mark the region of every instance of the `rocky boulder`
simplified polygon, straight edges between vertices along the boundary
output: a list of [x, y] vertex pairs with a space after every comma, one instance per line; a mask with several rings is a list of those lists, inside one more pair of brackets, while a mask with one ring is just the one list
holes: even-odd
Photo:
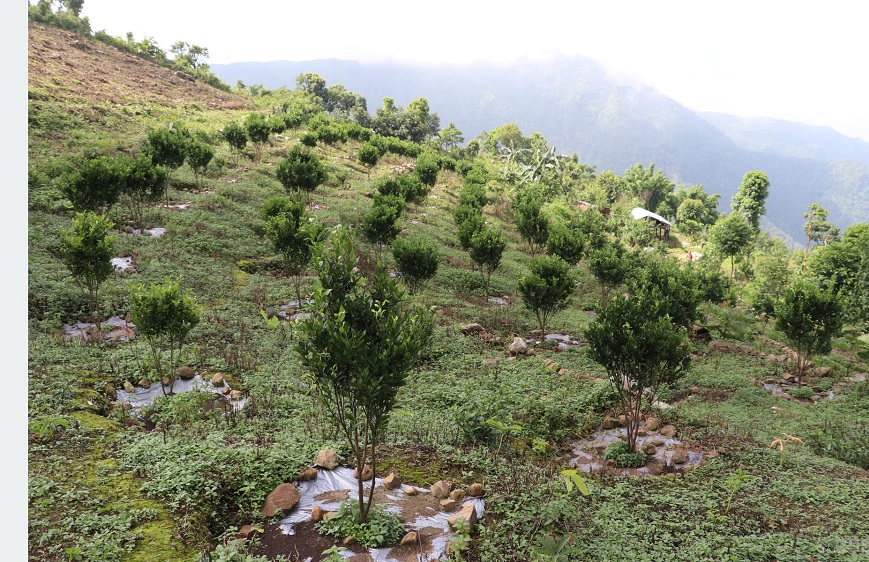
[[646, 419], [645, 425], [647, 430], [652, 431], [657, 430], [660, 426], [660, 420], [653, 416], [651, 416]]
[[660, 430], [660, 434], [665, 437], [669, 438], [673, 438], [676, 436], [677, 430], [674, 425], [666, 425]]
[[135, 392], [135, 387], [128, 381], [124, 381], [123, 386], [125, 391], [129, 394], [131, 394]]
[[386, 489], [391, 490], [398, 488], [401, 484], [400, 480], [395, 473], [391, 473], [383, 479], [383, 484]]
[[218, 373], [213, 376], [211, 380], [211, 384], [215, 387], [222, 387], [224, 384], [224, 377], [222, 374]]
[[432, 495], [436, 498], [445, 498], [449, 497], [451, 483], [441, 480], [432, 485], [430, 490]]
[[465, 490], [461, 489], [458, 489], [451, 491], [449, 497], [455, 501], [460, 502], [464, 500], [466, 494]]
[[180, 367], [178, 373], [178, 377], [183, 380], [189, 380], [194, 379], [195, 373], [191, 367], [187, 365]]
[[412, 545], [416, 545], [419, 540], [417, 531], [411, 531], [406, 534], [400, 541], [400, 546]]
[[314, 464], [321, 467], [329, 470], [333, 470], [339, 465], [337, 452], [331, 449], [326, 450], [321, 450], [317, 456]]
[[372, 470], [367, 464], [362, 467], [361, 476], [358, 467], [354, 468], [353, 477], [365, 481], [370, 480], [374, 475]]
[[287, 513], [297, 504], [301, 496], [299, 491], [294, 484], [288, 483], [283, 483], [276, 487], [275, 490], [268, 495], [262, 508], [263, 514], [267, 517], [273, 517], [280, 511]]
[[467, 495], [475, 497], [480, 497], [484, 495], [484, 489], [482, 483], [473, 483], [468, 487], [466, 491]]
[[472, 533], [478, 520], [474, 503], [472, 502], [467, 502], [458, 513], [448, 518], [448, 523], [450, 527], [455, 529], [457, 523], [459, 519], [464, 519], [468, 526], [468, 531]]
[[607, 416], [603, 421], [602, 426], [603, 429], [612, 429], [616, 428], [620, 426], [619, 419]]
[[465, 335], [468, 335], [474, 333], [482, 333], [487, 332], [482, 325], [478, 323], [469, 323], [467, 324], [461, 324], [460, 327], [461, 332]]
[[516, 355], [523, 354], [527, 353], [528, 349], [527, 342], [523, 338], [516, 336], [513, 340], [508, 349], [510, 353]]
[[674, 464], [685, 464], [688, 460], [688, 455], [686, 451], [679, 449], [672, 452], [671, 459]]

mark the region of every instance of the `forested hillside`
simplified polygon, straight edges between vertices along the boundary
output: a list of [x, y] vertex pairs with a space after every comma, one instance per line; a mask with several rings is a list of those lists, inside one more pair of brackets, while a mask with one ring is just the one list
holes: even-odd
[[[27, 558], [34, 562], [337, 562], [344, 560], [503, 562], [699, 560], [864, 562], [869, 550], [869, 222], [838, 229], [824, 205], [781, 207], [783, 195], [764, 168], [738, 169], [733, 212], [724, 212], [731, 197], [698, 185], [677, 185], [661, 171], [678, 169], [666, 157], [611, 172], [527, 124], [507, 94], [505, 75], [480, 73], [470, 85], [491, 95], [452, 113], [434, 101], [442, 82], [401, 99], [410, 76], [392, 76], [394, 98], [378, 107], [352, 86], [307, 71], [285, 78], [293, 87], [229, 86], [210, 74], [203, 47], [179, 41], [169, 55], [151, 41], [94, 34], [77, 12], [82, 2], [30, 6], [28, 57]], [[687, 146], [666, 123], [695, 127], [691, 142], [739, 152], [711, 126], [658, 96], [655, 115], [639, 127], [646, 104], [634, 88], [573, 93], [597, 111], [586, 127], [619, 131], [667, 148]], [[759, 228], [768, 215], [799, 212], [808, 244], [794, 252]], [[458, 125], [476, 106], [495, 107], [504, 119], [472, 132]], [[569, 86], [555, 75], [515, 94], [527, 101]], [[578, 106], [535, 104], [534, 118], [554, 123]], [[814, 174], [810, 163], [792, 173]]]
[[467, 140], [506, 123], [516, 123], [526, 135], [538, 131], [558, 150], [568, 154], [577, 151], [582, 161], [596, 166], [598, 171], [611, 170], [618, 174], [637, 163], [654, 165], [678, 185], [702, 184], [709, 192], [721, 194], [724, 212], [747, 170], [765, 169], [771, 180], [769, 224], [798, 244], [802, 238], [803, 215], [811, 203], [819, 203], [829, 209], [831, 221], [843, 228], [868, 216], [869, 171], [848, 161], [865, 161], [869, 144], [828, 131], [804, 127], [786, 132], [790, 145], [780, 140], [774, 145], [758, 140], [771, 135], [736, 135], [734, 125], [698, 114], [646, 86], [610, 76], [597, 62], [581, 57], [564, 57], [540, 62], [516, 62], [509, 65], [415, 66], [337, 60], [254, 62], [212, 66], [215, 73], [230, 84], [240, 79], [247, 85], [261, 85], [267, 88], [294, 87], [294, 78], [302, 73], [313, 72], [365, 96], [372, 113], [386, 96], [403, 105], [420, 96], [426, 97], [434, 110], [457, 125]]

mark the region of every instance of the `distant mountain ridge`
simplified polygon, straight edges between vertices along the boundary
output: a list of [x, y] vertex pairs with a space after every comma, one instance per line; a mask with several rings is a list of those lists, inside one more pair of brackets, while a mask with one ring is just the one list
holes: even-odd
[[546, 61], [520, 61], [505, 65], [488, 64], [420, 66], [327, 59], [311, 61], [284, 61], [211, 65], [212, 72], [232, 85], [238, 79], [269, 88], [294, 87], [295, 77], [304, 72], [317, 72], [330, 84], [339, 84], [366, 97], [372, 114], [388, 96], [403, 106], [418, 97], [426, 97], [433, 111], [439, 113], [443, 127], [452, 120], [468, 140], [506, 123], [516, 123], [526, 136], [538, 130], [560, 153], [578, 152], [581, 161], [621, 174], [634, 163], [652, 164], [678, 184], [703, 184], [707, 192], [722, 194], [721, 210], [729, 212], [729, 202], [748, 170], [763, 170], [771, 180], [765, 225], [793, 245], [802, 241], [803, 214], [814, 201], [830, 210], [830, 220], [840, 228], [869, 219], [869, 143], [841, 135], [832, 129], [770, 120], [752, 120], [725, 115], [694, 112], [649, 87], [612, 77], [600, 63], [579, 56], [554, 58]]

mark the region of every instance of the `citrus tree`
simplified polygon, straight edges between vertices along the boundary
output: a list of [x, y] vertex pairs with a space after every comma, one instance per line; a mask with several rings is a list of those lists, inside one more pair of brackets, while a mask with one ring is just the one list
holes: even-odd
[[89, 311], [93, 315], [98, 326], [100, 322], [98, 293], [100, 285], [111, 275], [113, 268], [111, 262], [116, 236], [108, 234], [113, 224], [110, 220], [93, 212], [87, 211], [82, 213], [77, 213], [70, 228], [61, 232], [61, 253], [64, 262], [75, 280], [86, 288], [88, 292]]
[[365, 523], [373, 501], [374, 485], [370, 487], [367, 503], [361, 478], [362, 468], [370, 461], [371, 470], [376, 474], [377, 447], [399, 390], [414, 365], [431, 342], [433, 326], [432, 316], [421, 307], [407, 307], [403, 292], [380, 264], [370, 279], [364, 279], [356, 268], [356, 251], [348, 227], [337, 226], [328, 247], [319, 246], [314, 259], [317, 276], [312, 293], [311, 317], [301, 322], [296, 350], [311, 382], [324, 406], [349, 443], [360, 474], [357, 491], [360, 522]]

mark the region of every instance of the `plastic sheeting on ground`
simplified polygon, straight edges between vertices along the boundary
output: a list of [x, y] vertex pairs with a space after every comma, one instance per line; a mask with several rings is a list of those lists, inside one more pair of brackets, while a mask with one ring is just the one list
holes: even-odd
[[[230, 403], [234, 411], [239, 411], [244, 405], [247, 399], [230, 400], [228, 396], [223, 393], [222, 388], [231, 389], [225, 381], [221, 387], [216, 387], [209, 381], [204, 381], [200, 375], [196, 375], [191, 379], [176, 379], [173, 389], [175, 394], [193, 391], [211, 392], [219, 395]], [[137, 412], [144, 406], [150, 405], [157, 397], [165, 395], [162, 386], [159, 382], [152, 385], [147, 389], [138, 386], [132, 394], [122, 390], [117, 390], [117, 400], [131, 405], [133, 412]]]
[[[331, 470], [316, 467], [319, 476], [314, 480], [299, 484], [301, 496], [299, 501], [288, 516], [281, 520], [281, 530], [287, 534], [294, 535], [294, 524], [310, 520], [312, 508], [318, 505], [328, 511], [337, 511], [341, 502], [315, 500], [316, 496], [330, 491], [349, 490], [350, 497], [355, 497], [358, 484], [352, 469], [341, 467]], [[429, 527], [442, 529], [441, 535], [434, 540], [432, 552], [425, 556], [419, 555], [418, 562], [426, 562], [446, 559], [446, 549], [448, 541], [456, 535], [448, 525], [448, 518], [455, 514], [458, 510], [448, 513], [438, 511], [430, 507], [431, 515], [420, 516], [414, 521], [408, 522], [404, 525], [413, 531]], [[409, 497], [400, 489], [384, 491], [389, 502], [384, 505], [386, 510], [397, 515], [401, 513], [401, 501]], [[375, 562], [399, 562], [387, 555], [395, 547], [369, 548], [369, 554]], [[470, 502], [474, 504], [478, 520], [483, 517], [484, 502], [482, 498], [467, 497], [462, 506]], [[413, 487], [421, 494], [429, 494], [430, 490], [419, 487]], [[382, 480], [378, 478], [374, 480], [375, 487], [382, 486]], [[371, 480], [363, 484], [366, 491], [370, 489]], [[345, 558], [353, 556], [352, 552], [344, 551]]]

